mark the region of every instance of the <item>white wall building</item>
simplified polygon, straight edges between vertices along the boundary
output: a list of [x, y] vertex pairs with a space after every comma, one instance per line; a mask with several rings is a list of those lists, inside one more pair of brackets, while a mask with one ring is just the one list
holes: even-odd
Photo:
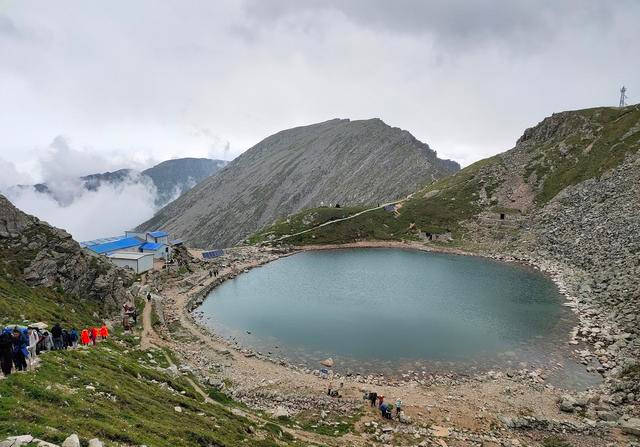
[[152, 269], [153, 269], [154, 255], [153, 253], [127, 252], [118, 252], [106, 255], [110, 262], [119, 267], [130, 267], [137, 274], [143, 273]]

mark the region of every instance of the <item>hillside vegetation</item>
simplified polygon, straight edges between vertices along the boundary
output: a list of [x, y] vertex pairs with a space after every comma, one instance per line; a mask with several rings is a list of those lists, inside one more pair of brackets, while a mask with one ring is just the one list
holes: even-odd
[[[449, 244], [458, 245], [475, 238], [469, 233], [468, 222], [479, 218], [498, 219], [504, 214], [504, 220], [517, 226], [543, 207], [565, 188], [593, 178], [597, 178], [621, 164], [627, 155], [637, 152], [640, 147], [640, 110], [638, 105], [624, 108], [596, 108], [555, 114], [534, 127], [526, 130], [513, 149], [502, 154], [477, 162], [450, 176], [436, 181], [413, 194], [411, 198], [398, 205], [397, 212], [388, 212], [381, 209], [369, 212], [352, 219], [325, 226], [297, 236], [284, 238], [280, 242], [294, 245], [346, 243], [367, 240], [420, 240], [427, 233], [439, 234], [450, 233], [453, 239]], [[358, 212], [366, 207], [335, 210], [311, 209], [279, 220], [249, 238], [249, 243], [266, 243], [312, 228], [329, 220]]]

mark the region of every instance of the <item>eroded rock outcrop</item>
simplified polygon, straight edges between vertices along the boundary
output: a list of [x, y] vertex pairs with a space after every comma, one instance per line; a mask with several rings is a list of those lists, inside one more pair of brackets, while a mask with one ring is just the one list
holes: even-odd
[[43, 286], [53, 288], [59, 288], [66, 293], [100, 301], [104, 304], [105, 311], [116, 311], [127, 298], [128, 293], [126, 289], [133, 279], [131, 274], [115, 267], [105, 260], [86, 253], [69, 234], [19, 210], [10, 203], [4, 196], [0, 195], [0, 252], [4, 270], [19, 277], [31, 286]]

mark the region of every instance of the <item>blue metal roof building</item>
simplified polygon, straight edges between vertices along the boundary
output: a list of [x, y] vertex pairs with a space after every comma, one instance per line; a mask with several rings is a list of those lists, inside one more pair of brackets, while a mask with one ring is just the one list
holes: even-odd
[[154, 232], [150, 232], [146, 233], [148, 234], [155, 238], [165, 237], [168, 236], [168, 233], [163, 231], [152, 231]]
[[117, 251], [140, 246], [144, 243], [137, 238], [131, 238], [124, 238], [114, 241], [93, 245], [86, 247], [90, 250], [98, 254], [106, 254]]
[[163, 246], [164, 248], [164, 244], [149, 242], [145, 242], [147, 243], [142, 244], [140, 248], [142, 250], [152, 250], [154, 251], [162, 248]]

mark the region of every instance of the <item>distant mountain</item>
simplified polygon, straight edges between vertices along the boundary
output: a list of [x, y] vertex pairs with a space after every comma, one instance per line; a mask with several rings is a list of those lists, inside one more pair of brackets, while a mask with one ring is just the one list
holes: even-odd
[[202, 247], [229, 246], [241, 241], [248, 235], [278, 218], [308, 207], [329, 204], [351, 205], [397, 199], [435, 180], [453, 173], [461, 169], [456, 162], [440, 159], [428, 145], [419, 141], [407, 131], [389, 126], [379, 119], [362, 120], [334, 119], [329, 121], [282, 131], [265, 139], [244, 153], [215, 175], [208, 178], [191, 190], [161, 210], [150, 220], [139, 226], [140, 230], [163, 228], [192, 245]]
[[163, 206], [192, 188], [201, 181], [225, 167], [229, 161], [201, 158], [182, 158], [178, 159], [168, 160], [143, 171], [142, 175], [151, 178], [158, 191], [158, 198], [157, 205]]
[[[126, 181], [137, 182], [151, 182], [157, 190], [156, 206], [160, 208], [190, 189], [204, 179], [227, 165], [228, 161], [202, 158], [179, 158], [165, 161], [141, 172], [133, 169], [121, 169], [116, 171], [93, 174], [83, 176], [79, 179], [87, 191], [95, 191], [105, 184], [117, 185]], [[51, 194], [58, 202], [62, 202], [67, 198], [58, 197], [46, 183], [41, 183], [32, 186], [28, 185], [20, 185], [16, 188], [24, 189], [33, 187], [37, 192]], [[60, 203], [64, 206], [69, 203]]]

